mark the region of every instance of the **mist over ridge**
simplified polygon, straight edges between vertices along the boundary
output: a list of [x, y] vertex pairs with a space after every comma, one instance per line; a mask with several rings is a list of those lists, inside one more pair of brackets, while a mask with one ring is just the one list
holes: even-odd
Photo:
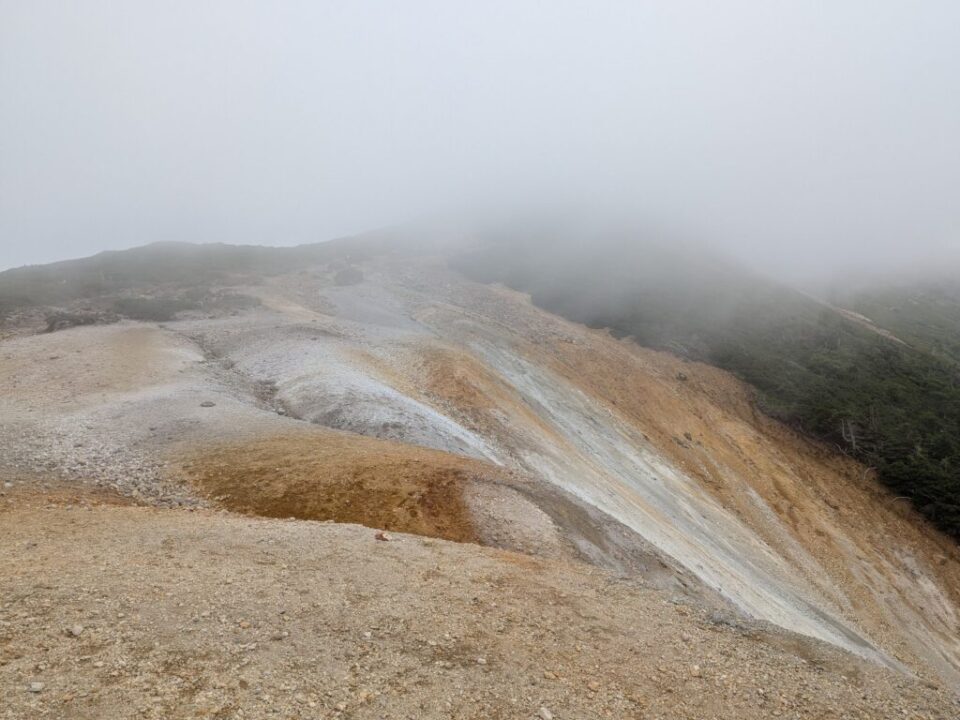
[[944, 254], [956, 254], [960, 225], [954, 190], [960, 183], [960, 99], [952, 89], [960, 69], [957, 3], [847, 2], [825, 6], [780, 2], [575, 3], [496, 2], [464, 7], [425, 1], [401, 7], [378, 3], [166, 3], [125, 5], [96, 1], [84, 3], [3, 3], [0, 7], [0, 154], [0, 268], [50, 261], [160, 240], [291, 245], [348, 235], [455, 208], [576, 204], [629, 211], [664, 229], [740, 256], [767, 273], [802, 280], [855, 271], [936, 265]]

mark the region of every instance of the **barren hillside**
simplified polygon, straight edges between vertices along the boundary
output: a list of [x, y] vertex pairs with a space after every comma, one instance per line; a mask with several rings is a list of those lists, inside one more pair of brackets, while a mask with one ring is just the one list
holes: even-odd
[[4, 478], [1, 540], [11, 551], [0, 562], [0, 685], [6, 717], [262, 717], [773, 717], [954, 717], [960, 672], [960, 552], [881, 485], [868, 469], [756, 412], [748, 388], [721, 370], [642, 348], [539, 310], [518, 292], [467, 281], [437, 256], [413, 254], [320, 261], [264, 278], [221, 278], [215, 290], [254, 299], [237, 307], [201, 305], [163, 323], [126, 320], [43, 333], [43, 318], [26, 313], [10, 320], [0, 348], [0, 465]]

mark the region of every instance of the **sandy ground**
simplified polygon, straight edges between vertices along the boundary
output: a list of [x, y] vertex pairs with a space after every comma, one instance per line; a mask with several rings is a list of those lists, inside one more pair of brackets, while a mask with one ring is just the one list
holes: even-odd
[[827, 645], [668, 598], [660, 591], [588, 566], [408, 535], [378, 542], [374, 530], [354, 525], [245, 518], [206, 510], [160, 509], [107, 504], [98, 495], [16, 491], [0, 499], [0, 695], [0, 718], [643, 718], [954, 718], [960, 707], [947, 691], [860, 660]]

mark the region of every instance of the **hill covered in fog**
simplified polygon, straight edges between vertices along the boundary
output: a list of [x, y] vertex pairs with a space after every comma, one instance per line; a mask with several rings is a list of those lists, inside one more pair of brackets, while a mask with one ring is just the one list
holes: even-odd
[[534, 304], [591, 327], [607, 328], [644, 346], [666, 350], [732, 371], [756, 389], [759, 409], [861, 460], [898, 494], [910, 498], [917, 508], [947, 532], [960, 535], [960, 385], [958, 379], [960, 308], [958, 285], [944, 282], [867, 288], [827, 303], [756, 274], [704, 247], [648, 238], [640, 231], [598, 231], [546, 222], [521, 226], [479, 225], [446, 238], [409, 228], [293, 248], [165, 243], [45, 266], [23, 268], [0, 273], [0, 305], [6, 313], [80, 303], [113, 316], [163, 320], [181, 313], [240, 307], [249, 300], [232, 293], [209, 293], [211, 286], [254, 282], [321, 262], [333, 263], [340, 282], [352, 282], [351, 268], [363, 258], [381, 254], [434, 254], [474, 280], [502, 283], [531, 295]]
[[[330, 601], [379, 596], [370, 573], [407, 585], [402, 609], [376, 605], [370, 639], [399, 622], [398, 642], [372, 645], [380, 669], [428, 661], [455, 674], [471, 708], [485, 696], [489, 670], [523, 703], [587, 715], [661, 708], [665, 717], [736, 707], [744, 717], [767, 717], [769, 706], [752, 701], [768, 682], [743, 669], [742, 662], [766, 664], [784, 691], [776, 706], [823, 713], [854, 706], [873, 715], [948, 704], [935, 685], [960, 678], [955, 618], [960, 614], [960, 550], [853, 457], [876, 451], [856, 416], [858, 395], [886, 382], [902, 396], [898, 408], [939, 408], [911, 371], [948, 365], [881, 332], [866, 320], [769, 281], [705, 250], [628, 235], [536, 234], [528, 225], [519, 236], [473, 228], [431, 235], [410, 227], [289, 250], [171, 244], [0, 274], [0, 294], [34, 290], [29, 300], [13, 300], [0, 327], [0, 470], [5, 482], [0, 507], [25, 519], [7, 534], [19, 553], [3, 574], [15, 593], [37, 599], [5, 631], [17, 653], [0, 671], [0, 686], [13, 687], [36, 668], [31, 618], [65, 606], [83, 622], [72, 641], [118, 647], [168, 639], [160, 624], [141, 627], [139, 639], [99, 623], [88, 598], [37, 595], [36, 578], [70, 576], [87, 588], [102, 574], [132, 569], [115, 538], [145, 533], [165, 561], [215, 565], [233, 583], [227, 594], [197, 573], [176, 575], [190, 601], [181, 612], [163, 608], [164, 628], [201, 627], [175, 649], [203, 675], [229, 658], [206, 640], [235, 632], [266, 675], [247, 679], [280, 694], [272, 679], [289, 656], [318, 646], [296, 619], [277, 619], [260, 599], [308, 611], [337, 626], [345, 612]], [[483, 609], [494, 628], [523, 625], [506, 645], [478, 626], [471, 566], [483, 556], [500, 594], [533, 564], [554, 578], [576, 568], [557, 608], [578, 608], [563, 624], [588, 652], [566, 656], [554, 675], [578, 676], [612, 653], [623, 629], [596, 595], [604, 584], [630, 597], [646, 593], [650, 613], [673, 619], [675, 632], [638, 635], [637, 643], [658, 643], [656, 668], [645, 658], [613, 688], [598, 680], [588, 696], [567, 685], [532, 686], [524, 657], [544, 653], [536, 598], [525, 583], [508, 605]], [[109, 687], [57, 652], [46, 681], [67, 693], [79, 683], [97, 690], [91, 708], [141, 697], [142, 686], [124, 676]], [[476, 647], [410, 646], [412, 618], [432, 605], [441, 576], [452, 615], [447, 632]], [[839, 420], [838, 449], [801, 420], [826, 395]], [[826, 658], [828, 644], [845, 652], [833, 671], [813, 680], [796, 669], [801, 658]], [[246, 563], [252, 556], [289, 578], [265, 595]], [[156, 575], [138, 570], [134, 604], [148, 606]], [[405, 675], [396, 682], [425, 702], [443, 692], [430, 681], [410, 688]], [[676, 706], [669, 696], [688, 677], [697, 689], [688, 705]], [[368, 693], [389, 694], [391, 674], [368, 673]], [[449, 566], [432, 543], [458, 543], [461, 566]], [[849, 677], [898, 691], [864, 699]], [[354, 663], [348, 638], [329, 665], [337, 673]], [[61, 523], [69, 506], [119, 505]], [[932, 519], [952, 497], [931, 508], [919, 482], [913, 496]], [[295, 547], [315, 542], [331, 550], [294, 561]], [[303, 696], [334, 711], [313, 681], [305, 680]], [[232, 550], [211, 560], [207, 535], [223, 538]], [[273, 545], [294, 526], [303, 537], [277, 554]], [[44, 554], [29, 556], [31, 533], [44, 532]], [[246, 689], [231, 686], [217, 696], [246, 703]], [[367, 526], [344, 534], [317, 521]], [[95, 562], [79, 561], [73, 548], [94, 548]], [[927, 424], [902, 426], [933, 441]], [[731, 367], [753, 386], [710, 364]], [[756, 643], [782, 648], [774, 658]], [[854, 377], [853, 365], [874, 375]]]
[[664, 349], [732, 371], [757, 389], [759, 406], [767, 412], [867, 463], [896, 493], [909, 497], [924, 514], [950, 533], [960, 537], [960, 380], [956, 364], [960, 356], [960, 283], [866, 290], [841, 300], [863, 318], [752, 273], [700, 248], [645, 241], [642, 235], [573, 235], [556, 228], [534, 235], [493, 234], [474, 251], [458, 256], [453, 264], [475, 279], [501, 282], [529, 294], [537, 305], [593, 327], [604, 327], [646, 346]]

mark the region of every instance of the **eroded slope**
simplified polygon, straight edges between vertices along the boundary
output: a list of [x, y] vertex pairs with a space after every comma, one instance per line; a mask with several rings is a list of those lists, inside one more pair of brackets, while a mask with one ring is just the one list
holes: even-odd
[[[364, 260], [354, 285], [338, 284], [336, 268], [321, 266], [241, 289], [263, 303], [243, 313], [180, 320], [160, 327], [131, 323], [8, 340], [3, 343], [4, 431], [0, 465], [26, 477], [56, 471], [172, 504], [211, 502], [247, 512], [348, 521], [503, 547], [562, 560], [586, 560], [716, 608], [718, 595], [747, 615], [831, 643], [891, 668], [957, 681], [960, 568], [956, 548], [877, 486], [867, 469], [810, 443], [753, 411], [747, 389], [725, 373], [641, 348], [539, 311], [517, 293], [465, 281], [436, 260], [387, 258]], [[131, 342], [150, 356], [139, 361]]]
[[[840, 459], [753, 412], [747, 389], [724, 373], [636, 347], [543, 313], [512, 292], [471, 284], [425, 261], [368, 263], [365, 283], [333, 289], [301, 276], [261, 291], [267, 305], [293, 299], [310, 314], [266, 334], [245, 329], [201, 328], [201, 336], [253, 377], [271, 377], [277, 384], [278, 398], [296, 415], [336, 427], [473, 456], [547, 480], [626, 525], [750, 615], [829, 641], [889, 665], [930, 666], [953, 678], [958, 664], [956, 549], [880, 489], [861, 466]], [[352, 399], [333, 415], [322, 412], [345, 386]], [[309, 358], [309, 372], [293, 358]]]

